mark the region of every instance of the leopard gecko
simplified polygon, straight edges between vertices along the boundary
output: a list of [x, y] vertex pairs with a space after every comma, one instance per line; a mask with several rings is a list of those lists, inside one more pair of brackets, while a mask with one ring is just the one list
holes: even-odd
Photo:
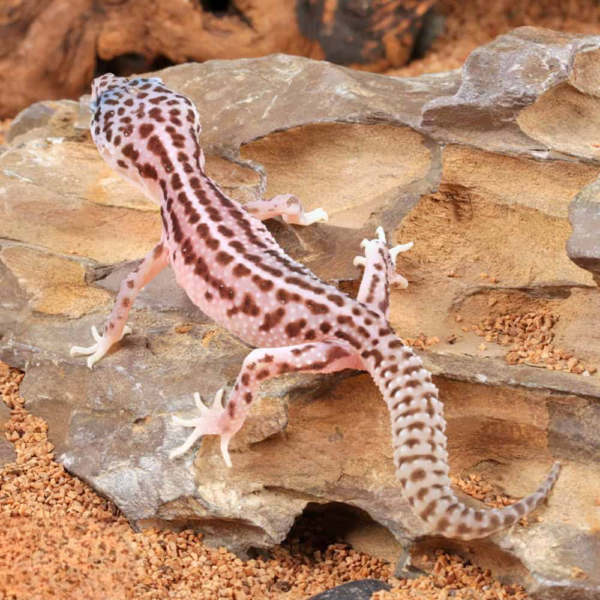
[[262, 381], [286, 373], [329, 373], [346, 369], [368, 370], [387, 404], [390, 414], [396, 473], [408, 502], [434, 533], [465, 540], [484, 537], [510, 525], [537, 508], [547, 496], [559, 473], [558, 462], [536, 492], [512, 505], [501, 509], [477, 510], [465, 506], [451, 489], [443, 407], [429, 372], [423, 368], [421, 359], [395, 334], [388, 322], [390, 285], [395, 282], [406, 288], [408, 282], [395, 272], [397, 254], [409, 249], [412, 243], [390, 248], [380, 227], [374, 240], [363, 240], [364, 256], [356, 257], [354, 264], [365, 268], [356, 300], [345, 295], [287, 256], [261, 221], [280, 215], [286, 223], [305, 226], [328, 219], [322, 208], [305, 213], [299, 200], [291, 193], [241, 204], [226, 195], [206, 173], [204, 155], [199, 143], [200, 123], [196, 107], [187, 97], [165, 87], [159, 78], [128, 79], [107, 74], [93, 80], [91, 135], [104, 161], [161, 207], [162, 233], [160, 242], [122, 283], [102, 336], [93, 328], [95, 343], [89, 347], [72, 347], [71, 356], [85, 355], [90, 368], [130, 330], [125, 324], [138, 292], [169, 264], [173, 268], [176, 279], [194, 304], [240, 339], [255, 347], [247, 356], [226, 404], [221, 389], [208, 408], [197, 393], [194, 397], [200, 416], [190, 419], [173, 418], [178, 425], [194, 429], [185, 443], [170, 453], [172, 459], [188, 451], [202, 435], [220, 435], [222, 456], [230, 467], [229, 442], [243, 424]]

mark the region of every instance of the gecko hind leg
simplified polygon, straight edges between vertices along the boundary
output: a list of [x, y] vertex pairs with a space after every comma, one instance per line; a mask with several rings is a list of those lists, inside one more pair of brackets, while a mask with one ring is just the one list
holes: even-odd
[[397, 284], [403, 289], [408, 288], [408, 281], [396, 271], [396, 261], [398, 254], [408, 251], [413, 247], [413, 242], [388, 248], [385, 232], [381, 226], [376, 229], [377, 239], [371, 240], [364, 239], [361, 245], [365, 252], [365, 256], [356, 256], [353, 265], [365, 267], [357, 298], [361, 302], [372, 306], [382, 312], [387, 318], [389, 314], [389, 288], [391, 284]]
[[362, 360], [353, 349], [343, 343], [331, 341], [324, 341], [277, 348], [255, 349], [246, 358], [226, 405], [222, 403], [222, 390], [218, 391], [210, 408], [203, 404], [198, 393], [194, 396], [200, 415], [194, 419], [181, 419], [173, 415], [173, 422], [184, 427], [193, 427], [194, 431], [183, 444], [171, 451], [169, 458], [173, 459], [187, 452], [199, 438], [205, 435], [219, 435], [221, 439], [221, 452], [227, 466], [232, 467], [228, 449], [230, 441], [244, 423], [252, 402], [256, 396], [261, 382], [275, 376], [292, 372], [325, 373], [342, 370], [347, 368], [364, 369]]
[[228, 467], [232, 466], [229, 454], [228, 447], [229, 442], [233, 434], [229, 434], [221, 423], [225, 409], [222, 402], [223, 389], [220, 389], [215, 395], [212, 405], [209, 407], [203, 404], [199, 393], [194, 393], [194, 400], [200, 416], [194, 419], [182, 419], [176, 416], [172, 417], [174, 424], [184, 427], [191, 427], [195, 429], [182, 445], [172, 450], [169, 456], [171, 460], [186, 453], [200, 437], [209, 434], [216, 434], [221, 436], [221, 450], [224, 460]]
[[299, 199], [292, 194], [281, 194], [267, 200], [259, 200], [246, 203], [244, 207], [248, 212], [260, 220], [264, 220], [278, 216], [281, 216], [286, 223], [307, 226], [311, 225], [317, 222], [328, 222], [328, 215], [323, 209], [319, 208], [309, 212], [305, 212]]

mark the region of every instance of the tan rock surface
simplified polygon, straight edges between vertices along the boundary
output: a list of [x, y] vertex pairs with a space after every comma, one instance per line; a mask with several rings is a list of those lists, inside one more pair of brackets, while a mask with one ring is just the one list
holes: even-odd
[[[579, 53], [600, 46], [600, 37], [570, 38], [526, 28], [481, 49], [460, 72], [405, 80], [352, 72], [331, 65], [287, 57], [181, 66], [161, 73], [166, 84], [189, 94], [199, 106], [204, 128], [203, 142], [212, 152], [210, 173], [240, 200], [285, 191], [296, 192], [309, 207], [332, 204], [331, 222], [302, 230], [273, 221], [268, 226], [288, 252], [346, 291], [356, 290], [359, 273], [351, 264], [361, 241], [381, 224], [399, 241], [415, 240], [415, 248], [399, 260], [399, 269], [410, 281], [409, 289], [392, 292], [392, 323], [403, 336], [435, 340], [422, 355], [446, 402], [451, 465], [456, 475], [476, 473], [512, 499], [532, 491], [554, 458], [563, 461], [563, 472], [541, 517], [469, 547], [498, 573], [525, 584], [536, 598], [559, 598], [576, 590], [582, 598], [594, 598], [600, 589], [596, 520], [599, 474], [600, 378], [589, 369], [600, 363], [600, 344], [594, 327], [600, 306], [594, 275], [595, 247], [586, 247], [585, 260], [565, 249], [572, 219], [574, 236], [583, 226], [570, 209], [594, 188], [599, 164], [577, 148], [568, 156], [550, 144], [543, 149], [520, 129], [518, 120], [524, 109], [567, 81]], [[186, 433], [173, 426], [169, 417], [193, 409], [192, 393], [200, 390], [205, 398], [233, 380], [248, 349], [212, 323], [189, 302], [167, 271], [141, 293], [131, 317], [134, 333], [92, 371], [67, 354], [69, 345], [88, 339], [90, 325], [101, 325], [107, 294], [113, 295], [126, 271], [160, 238], [155, 209], [106, 172], [85, 134], [75, 128], [61, 140], [32, 123], [0, 157], [0, 246], [0, 359], [28, 368], [22, 388], [29, 409], [48, 420], [57, 455], [65, 466], [115, 502], [137, 524], [196, 524], [209, 540], [243, 552], [250, 546], [269, 547], [282, 539], [308, 504], [342, 503], [360, 509], [388, 529], [413, 557], [433, 541], [402, 498], [393, 473], [388, 414], [368, 376], [286, 377], [262, 389], [264, 404], [254, 406], [247, 429], [234, 444], [232, 471], [224, 468], [215, 440], [204, 440], [197, 454], [173, 463], [166, 456]], [[477, 335], [481, 324], [508, 318], [515, 333], [510, 344], [526, 343], [518, 323], [553, 313], [544, 350], [553, 354], [535, 365], [508, 361], [509, 347]], [[62, 276], [76, 288], [84, 268], [89, 293], [58, 295], [51, 281], [33, 275], [45, 259], [58, 269], [70, 265]], [[508, 61], [523, 66], [507, 84], [490, 87]], [[563, 367], [573, 357], [585, 365], [587, 376]], [[51, 319], [34, 306], [60, 307], [60, 315]], [[575, 566], [590, 574], [584, 581], [571, 574]]]

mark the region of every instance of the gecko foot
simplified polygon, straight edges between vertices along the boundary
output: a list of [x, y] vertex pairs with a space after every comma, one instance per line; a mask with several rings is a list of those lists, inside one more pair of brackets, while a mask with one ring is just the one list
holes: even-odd
[[199, 393], [194, 393], [194, 400], [200, 414], [199, 418], [191, 419], [182, 419], [176, 416], [172, 417], [174, 423], [183, 427], [193, 427], [194, 431], [187, 439], [184, 444], [173, 450], [168, 456], [171, 460], [186, 453], [198, 439], [207, 434], [220, 435], [221, 439], [221, 452], [225, 462], [228, 467], [232, 467], [228, 446], [234, 432], [228, 431], [227, 425], [223, 418], [226, 413], [226, 409], [222, 404], [223, 388], [216, 393], [213, 403], [210, 407], [204, 406]]
[[91, 328], [92, 334], [96, 342], [93, 346], [85, 347], [73, 346], [70, 350], [70, 354], [72, 357], [81, 356], [90, 356], [87, 360], [87, 365], [91, 370], [94, 364], [103, 358], [112, 345], [121, 339], [126, 335], [131, 333], [132, 329], [126, 325], [120, 338], [115, 340], [100, 335], [95, 325]]
[[[360, 243], [365, 252], [365, 256], [356, 256], [353, 262], [354, 266], [361, 266], [366, 268], [372, 259], [369, 255], [372, 247], [376, 252], [383, 247], [388, 254], [394, 271], [391, 282], [399, 284], [402, 289], [408, 288], [408, 281], [403, 277], [395, 272], [396, 259], [399, 254], [410, 250], [413, 246], [413, 242], [408, 243], [396, 246], [392, 248], [388, 248], [385, 233], [383, 227], [378, 227], [376, 231], [377, 239], [371, 240], [365, 239]], [[374, 252], [373, 256], [377, 256]]]
[[283, 215], [284, 221], [291, 224], [296, 224], [304, 226], [308, 226], [318, 222], [327, 222], [329, 218], [327, 213], [322, 207], [308, 212], [302, 212], [297, 215]]

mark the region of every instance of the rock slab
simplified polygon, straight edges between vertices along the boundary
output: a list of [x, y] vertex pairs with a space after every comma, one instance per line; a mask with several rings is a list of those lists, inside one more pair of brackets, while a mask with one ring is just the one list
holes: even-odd
[[[86, 129], [85, 103], [44, 103], [19, 116], [0, 161], [0, 359], [27, 371], [21, 390], [29, 409], [47, 420], [56, 454], [68, 469], [115, 502], [134, 525], [196, 526], [208, 541], [243, 553], [252, 547], [267, 548], [282, 540], [308, 504], [345, 503], [386, 529], [402, 549], [400, 569], [408, 569], [430, 544], [460, 551], [497, 574], [524, 584], [534, 598], [596, 598], [599, 592], [600, 377], [592, 371], [600, 362], [597, 248], [583, 245], [581, 229], [597, 215], [594, 186], [600, 175], [598, 149], [568, 133], [582, 129], [594, 112], [600, 36], [569, 36], [524, 27], [473, 53], [461, 71], [405, 79], [384, 77], [290, 56], [184, 65], [159, 72], [166, 84], [188, 95], [200, 108], [209, 174], [239, 201], [294, 191], [309, 209], [325, 206], [331, 222], [302, 230], [273, 221], [268, 226], [288, 253], [349, 294], [356, 292], [360, 273], [352, 264], [361, 240], [383, 225], [392, 241], [416, 243], [398, 264], [411, 286], [392, 294], [391, 323], [403, 337], [429, 340], [422, 356], [440, 388], [447, 416], [451, 469], [455, 475], [478, 475], [515, 499], [531, 492], [556, 458], [564, 462], [561, 476], [541, 516], [481, 542], [463, 545], [430, 536], [403, 498], [393, 468], [388, 413], [367, 375], [291, 376], [268, 382], [232, 448], [233, 469], [225, 469], [215, 439], [206, 439], [182, 460], [169, 462], [168, 453], [187, 436], [170, 418], [192, 411], [195, 390], [207, 398], [234, 381], [248, 348], [209, 320], [189, 301], [167, 270], [141, 293], [130, 318], [134, 333], [91, 371], [67, 354], [71, 344], [87, 344], [91, 325], [102, 326], [121, 280], [160, 237], [160, 219], [155, 207], [119, 178], [100, 160]], [[503, 347], [474, 331], [506, 315], [554, 314], [553, 344], [590, 369], [585, 376], [554, 369], [552, 363], [508, 365]], [[575, 213], [580, 200], [592, 206], [583, 218]], [[548, 115], [563, 115], [550, 129]]]

